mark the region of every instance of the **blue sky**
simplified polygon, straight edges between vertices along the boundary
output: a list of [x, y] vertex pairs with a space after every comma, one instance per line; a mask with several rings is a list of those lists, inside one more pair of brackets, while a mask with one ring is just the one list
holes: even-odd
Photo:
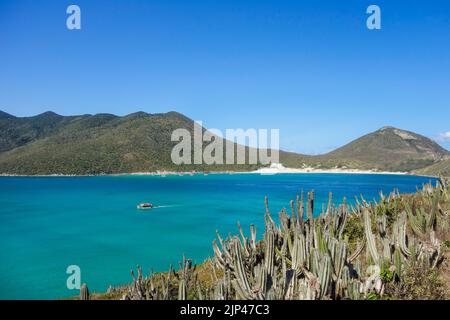
[[[446, 149], [450, 146], [450, 115], [450, 1], [365, 1], [361, 0], [331, 1], [249, 1], [239, 0], [213, 1], [134, 0], [111, 1], [90, 0], [52, 1], [0, 0], [0, 109], [18, 116], [28, 116], [51, 110], [64, 115], [107, 112], [122, 115], [141, 110], [152, 113], [176, 110], [212, 128], [279, 128], [282, 149], [313, 154], [328, 151], [385, 125], [390, 125], [417, 132], [438, 140]], [[374, 32], [366, 28], [366, 8], [371, 4], [379, 5], [382, 11], [382, 29]], [[69, 31], [66, 27], [66, 9], [72, 3], [81, 7], [82, 30]]]

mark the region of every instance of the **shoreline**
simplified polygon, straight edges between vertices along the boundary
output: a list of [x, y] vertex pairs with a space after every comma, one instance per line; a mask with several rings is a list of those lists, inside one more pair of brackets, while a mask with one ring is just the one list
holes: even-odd
[[144, 172], [117, 173], [113, 174], [93, 174], [85, 175], [63, 174], [37, 175], [4, 174], [0, 174], [0, 177], [92, 177], [137, 176], [178, 176], [208, 175], [221, 174], [255, 174], [266, 175], [289, 174], [357, 174], [380, 175], [407, 175], [412, 176], [436, 178], [435, 176], [416, 174], [412, 172], [379, 171], [375, 170], [347, 169], [341, 169], [337, 168], [329, 169], [319, 169], [310, 167], [302, 168], [287, 168], [283, 167], [281, 168], [262, 168], [251, 171], [214, 171], [210, 172], [194, 171], [166, 171]]
[[287, 168], [283, 167], [281, 168], [261, 168], [253, 172], [255, 173], [266, 174], [268, 175], [273, 174], [284, 174], [282, 173], [291, 174], [302, 173], [333, 174], [382, 174], [387, 175], [385, 174], [398, 175], [414, 175], [407, 172], [381, 171], [373, 170], [367, 169], [369, 170], [355, 169], [342, 169], [338, 168], [328, 169], [319, 169], [311, 167], [299, 168]]

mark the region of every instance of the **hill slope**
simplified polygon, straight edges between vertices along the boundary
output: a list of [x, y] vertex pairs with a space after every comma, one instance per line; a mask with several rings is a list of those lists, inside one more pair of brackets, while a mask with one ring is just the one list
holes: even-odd
[[450, 153], [435, 142], [428, 138], [412, 132], [390, 127], [385, 127], [353, 141], [352, 142], [325, 155], [323, 157], [334, 159], [360, 161], [379, 169], [383, 170], [404, 171], [408, 171], [428, 166], [440, 161], [450, 158]]
[[441, 176], [450, 177], [450, 160], [445, 160], [436, 163], [430, 166], [415, 171], [415, 173], [424, 175], [437, 176]]
[[[193, 133], [194, 121], [176, 112], [171, 112], [163, 114], [149, 114], [141, 112], [121, 117], [105, 114], [75, 116], [65, 117], [48, 112], [35, 117], [19, 118], [3, 114], [0, 120], [0, 173], [13, 174], [104, 174], [134, 172], [143, 172], [161, 170], [230, 170], [229, 166], [197, 166], [191, 165], [175, 166], [171, 160], [171, 151], [176, 142], [171, 142], [171, 134], [175, 129], [184, 128]], [[256, 166], [234, 166], [233, 169], [246, 170], [256, 169]]]
[[[171, 152], [176, 142], [171, 142], [171, 134], [175, 129], [184, 128], [193, 133], [194, 122], [183, 115], [175, 112], [160, 114], [151, 114], [140, 112], [121, 117], [109, 114], [62, 116], [52, 112], [48, 112], [32, 117], [19, 118], [0, 111], [0, 174], [22, 174], [26, 175], [47, 174], [104, 174], [135, 172], [145, 172], [161, 170], [179, 171], [254, 170], [260, 165], [186, 165], [178, 166], [172, 163]], [[280, 162], [287, 167], [297, 167], [372, 169], [392, 171], [408, 171], [426, 168], [435, 165], [440, 165], [440, 161], [450, 159], [449, 152], [428, 138], [411, 132], [390, 127], [386, 127], [364, 136], [330, 153], [318, 156], [311, 156], [280, 151]]]

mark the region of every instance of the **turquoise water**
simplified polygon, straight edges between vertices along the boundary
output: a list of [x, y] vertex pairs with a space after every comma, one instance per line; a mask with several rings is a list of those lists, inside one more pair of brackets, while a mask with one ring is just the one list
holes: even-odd
[[[117, 285], [130, 282], [130, 270], [138, 264], [147, 272], [152, 268], [156, 271], [166, 270], [170, 263], [177, 265], [184, 253], [198, 263], [212, 254], [211, 244], [217, 228], [225, 237], [229, 232], [237, 233], [236, 222], [240, 221], [246, 232], [251, 223], [257, 224], [259, 233], [263, 230], [264, 196], [269, 196], [269, 204], [274, 217], [282, 207], [289, 207], [289, 202], [301, 190], [315, 190], [317, 209], [326, 201], [328, 192], [332, 191], [336, 200], [341, 200], [345, 195], [349, 200], [362, 193], [366, 199], [377, 198], [380, 191], [387, 193], [397, 188], [402, 192], [413, 192], [431, 178], [391, 175], [299, 174], [263, 175], [249, 174], [221, 175], [210, 175], [153, 177], [148, 176], [94, 177], [56, 177], [42, 178], [0, 177], [0, 299], [51, 299], [72, 296], [78, 293], [66, 288], [66, 268], [70, 265], [80, 265], [82, 281], [87, 283], [91, 291], [105, 291], [110, 284]], [[147, 201], [163, 206], [153, 210], [136, 210], [136, 204]]]

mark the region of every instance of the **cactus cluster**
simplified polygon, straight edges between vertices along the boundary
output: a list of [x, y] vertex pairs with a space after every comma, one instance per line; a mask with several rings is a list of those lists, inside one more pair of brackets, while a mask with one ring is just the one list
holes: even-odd
[[352, 262], [362, 251], [360, 246], [353, 253], [349, 253], [348, 244], [344, 237], [344, 230], [349, 211], [345, 203], [337, 207], [333, 206], [331, 194], [327, 208], [319, 217], [313, 218], [314, 206], [314, 195], [311, 191], [307, 196], [306, 207], [303, 202], [303, 196], [291, 202], [291, 214], [284, 210], [279, 213], [279, 225], [272, 219], [266, 197], [265, 232], [262, 241], [256, 246], [255, 241], [255, 227], [251, 227], [251, 239], [247, 239], [240, 230], [241, 238], [231, 237], [224, 241], [219, 236], [220, 249], [215, 241], [213, 244], [217, 266], [226, 273], [231, 273], [233, 286], [237, 298], [244, 299], [326, 299], [359, 298], [361, 284], [358, 269]]
[[[448, 239], [450, 187], [445, 180], [440, 180], [437, 186], [426, 185], [413, 196], [404, 196], [395, 191], [388, 196], [380, 195], [379, 202], [357, 199], [354, 205], [348, 205], [346, 199], [339, 205], [335, 205], [330, 192], [328, 202], [319, 215], [314, 216], [314, 192], [308, 192], [305, 198], [303, 193], [290, 203], [290, 210], [282, 209], [275, 220], [271, 213], [267, 197], [265, 199], [265, 231], [258, 239], [256, 227], [251, 224], [248, 236], [238, 222], [238, 235], [222, 238], [218, 232], [213, 244], [214, 257], [199, 266], [193, 266], [192, 262], [184, 257], [178, 271], [171, 269], [166, 273], [152, 274], [145, 279], [139, 266], [137, 278], [132, 271], [133, 280], [122, 299], [215, 299], [219, 300], [240, 299], [366, 299], [374, 296], [383, 297], [387, 284], [401, 283], [405, 268], [420, 262], [425, 264], [432, 269], [439, 268], [444, 258], [443, 242]], [[362, 232], [355, 240], [351, 233], [351, 226], [360, 228]]]

